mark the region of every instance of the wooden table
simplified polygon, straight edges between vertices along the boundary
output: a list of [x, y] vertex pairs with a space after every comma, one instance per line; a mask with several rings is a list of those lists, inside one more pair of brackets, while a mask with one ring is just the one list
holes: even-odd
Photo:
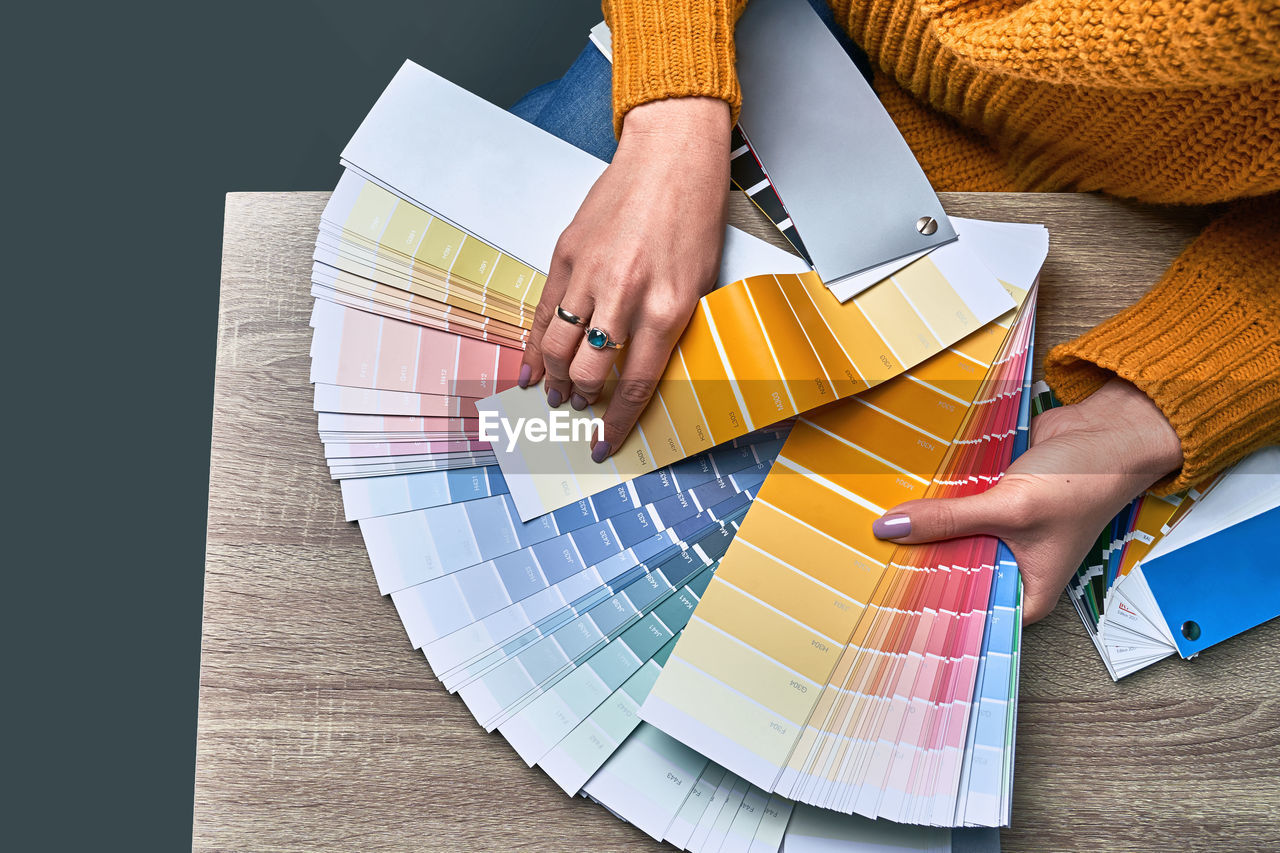
[[[339, 488], [327, 477], [308, 385], [311, 251], [326, 193], [229, 194], [226, 210], [212, 449], [193, 847], [201, 851], [664, 849], [591, 802], [567, 797], [539, 771], [528, 769], [498, 735], [487, 735], [433, 677], [421, 654], [410, 648], [391, 602], [379, 597], [357, 526], [343, 521]], [[1243, 850], [1280, 849], [1280, 621], [1188, 661], [1167, 661], [1113, 685], [1065, 596], [1054, 614], [1025, 633], [1013, 826], [1004, 832], [1004, 850]], [[952, 214], [1047, 224], [1053, 242], [1042, 285], [1037, 355], [1135, 300], [1199, 228], [1193, 215], [1158, 213], [1087, 195], [952, 195], [942, 200]], [[777, 234], [735, 193], [734, 221], [777, 243]]]

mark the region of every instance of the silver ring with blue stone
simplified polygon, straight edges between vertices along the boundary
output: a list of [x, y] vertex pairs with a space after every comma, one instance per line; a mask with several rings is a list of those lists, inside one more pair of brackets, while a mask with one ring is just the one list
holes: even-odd
[[598, 327], [593, 327], [586, 332], [586, 341], [588, 345], [598, 350], [608, 349], [619, 350], [625, 348], [625, 342], [614, 341], [607, 332]]
[[561, 319], [575, 326], [583, 328], [587, 328], [587, 323], [584, 319], [573, 313], [568, 311], [558, 304], [555, 309], [556, 315]]

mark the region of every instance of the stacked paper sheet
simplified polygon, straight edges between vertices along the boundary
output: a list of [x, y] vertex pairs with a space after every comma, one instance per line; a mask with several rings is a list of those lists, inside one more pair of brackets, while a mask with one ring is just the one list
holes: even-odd
[[312, 277], [313, 311], [312, 377], [321, 436], [332, 475], [340, 479], [487, 465], [495, 460], [488, 444], [478, 441], [475, 401], [515, 382], [522, 356], [522, 343], [545, 276], [479, 239], [349, 171], [343, 175], [322, 216]]
[[[677, 726], [641, 721], [702, 630], [715, 623], [727, 590], [745, 591], [778, 614], [790, 595], [813, 596], [790, 575], [770, 579], [757, 570], [761, 535], [735, 545], [739, 529], [766, 531], [779, 512], [806, 531], [828, 530], [796, 564], [807, 573], [850, 573], [849, 555], [835, 539], [869, 531], [868, 511], [915, 495], [960, 493], [995, 481], [1026, 431], [1024, 391], [1036, 275], [1046, 247], [1040, 228], [956, 220], [963, 238], [842, 304], [800, 260], [730, 229], [719, 288], [703, 302], [633, 440], [602, 467], [585, 461], [585, 444], [485, 443], [477, 435], [479, 413], [547, 416], [541, 391], [511, 388], [554, 241], [601, 168], [595, 160], [407, 63], [344, 152], [346, 171], [323, 215], [315, 256], [312, 367], [319, 430], [333, 476], [341, 481], [346, 517], [360, 524], [381, 593], [391, 597], [413, 645], [486, 730], [500, 732], [530, 766], [538, 765], [568, 793], [589, 796], [654, 837], [693, 851], [765, 851], [816, 848], [833, 839], [859, 839], [870, 849], [948, 850], [949, 834], [925, 827], [870, 824], [833, 798], [779, 785]], [[894, 550], [881, 572], [910, 577], [912, 624], [935, 624], [928, 666], [912, 663], [910, 707], [935, 720], [912, 741], [911, 768], [890, 761], [894, 794], [876, 812], [908, 823], [995, 826], [1007, 819], [1011, 780], [1019, 589], [1012, 559], [985, 540], [946, 548]], [[869, 587], [868, 614], [906, 611], [897, 584]], [[727, 732], [744, 724], [731, 702], [717, 723]], [[829, 815], [796, 806], [796, 798], [842, 809]], [[856, 511], [836, 522], [830, 508], [850, 499]], [[794, 417], [843, 398], [794, 428]], [[791, 495], [758, 504], [759, 494]]]

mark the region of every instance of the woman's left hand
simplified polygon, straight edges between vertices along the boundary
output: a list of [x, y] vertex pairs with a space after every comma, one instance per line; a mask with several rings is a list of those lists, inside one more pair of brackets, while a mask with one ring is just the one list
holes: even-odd
[[[597, 327], [626, 348], [620, 379], [603, 414], [604, 434], [593, 443], [592, 458], [600, 463], [620, 447], [652, 396], [672, 351], [700, 300], [715, 284], [725, 230], [729, 181], [730, 110], [725, 101], [704, 97], [662, 99], [633, 108], [625, 118], [617, 152], [558, 241], [527, 344], [519, 384], [526, 387], [544, 378], [548, 402], [553, 409], [568, 401], [576, 411], [597, 403], [612, 375], [619, 350], [589, 346], [583, 335], [586, 327]], [[556, 315], [557, 305], [582, 321], [577, 326]]]
[[1067, 582], [1110, 519], [1130, 501], [1183, 463], [1180, 440], [1163, 414], [1145, 394], [1126, 381], [1115, 378], [1080, 403], [1047, 411], [1032, 421], [1030, 448], [1012, 464], [997, 484], [981, 494], [966, 497], [912, 500], [893, 508], [872, 526], [876, 536], [907, 545], [978, 534], [996, 535], [1008, 545], [1017, 560], [1024, 584], [1024, 622], [1030, 624], [1051, 612]]

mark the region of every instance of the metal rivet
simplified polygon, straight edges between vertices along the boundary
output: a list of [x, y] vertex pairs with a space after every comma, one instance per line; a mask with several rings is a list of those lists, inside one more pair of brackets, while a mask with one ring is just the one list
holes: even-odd
[[916, 223], [916, 230], [923, 235], [929, 236], [935, 233], [937, 229], [937, 222], [934, 218], [927, 216], [921, 216]]
[[1185, 621], [1181, 627], [1181, 633], [1187, 640], [1194, 641], [1198, 640], [1201, 635], [1201, 630], [1199, 625], [1194, 621]]

